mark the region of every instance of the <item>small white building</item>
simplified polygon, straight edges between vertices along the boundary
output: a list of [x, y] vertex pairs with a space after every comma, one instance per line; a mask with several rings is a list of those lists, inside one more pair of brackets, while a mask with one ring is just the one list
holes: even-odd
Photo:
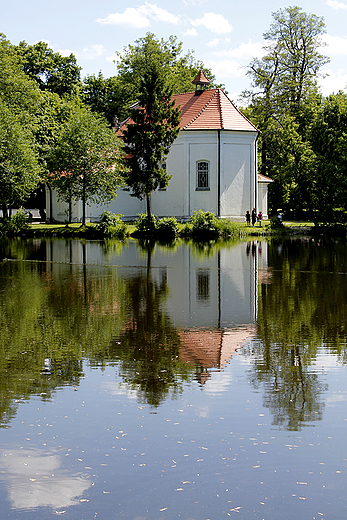
[[[152, 211], [157, 217], [172, 216], [184, 220], [189, 219], [195, 210], [212, 211], [216, 216], [238, 220], [244, 220], [246, 212], [256, 208], [257, 212], [261, 211], [265, 219], [268, 215], [268, 185], [272, 180], [257, 173], [257, 142], [259, 131], [235, 106], [222, 89], [204, 89], [209, 82], [202, 70], [193, 82], [196, 86], [195, 92], [174, 95], [175, 102], [181, 109], [181, 129], [178, 137], [173, 144], [165, 164], [167, 171], [172, 177], [167, 188], [157, 190], [151, 197]], [[107, 205], [87, 205], [86, 216], [88, 221], [98, 221], [102, 212], [107, 210], [124, 215], [125, 220], [133, 220], [140, 212], [146, 212], [146, 203], [130, 195], [129, 191], [120, 189], [116, 199]], [[47, 192], [47, 217], [57, 221], [66, 221], [68, 212], [67, 204], [58, 201], [56, 194]], [[72, 221], [80, 221], [82, 214], [82, 203], [78, 202], [72, 206]], [[119, 129], [120, 133], [128, 121], [124, 121]]]

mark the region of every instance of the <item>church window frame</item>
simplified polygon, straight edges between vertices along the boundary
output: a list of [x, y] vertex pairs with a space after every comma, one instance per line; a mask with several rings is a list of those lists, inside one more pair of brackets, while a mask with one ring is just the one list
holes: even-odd
[[204, 160], [198, 160], [196, 163], [196, 190], [199, 191], [206, 191], [210, 190], [210, 163], [208, 160], [202, 159]]

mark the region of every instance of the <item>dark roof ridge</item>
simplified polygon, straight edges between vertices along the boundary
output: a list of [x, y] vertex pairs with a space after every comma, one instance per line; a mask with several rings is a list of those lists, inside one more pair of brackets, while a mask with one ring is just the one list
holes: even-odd
[[227, 99], [232, 105], [235, 109], [257, 132], [260, 132], [258, 128], [239, 110], [235, 104], [228, 96], [224, 91], [224, 90], [219, 88], [218, 91], [222, 92]]
[[205, 104], [203, 106], [200, 111], [184, 128], [188, 128], [191, 124], [199, 118], [202, 113], [203, 113], [214, 98], [218, 89], [212, 89], [204, 91], [207, 92], [213, 93], [213, 95], [209, 97]]
[[219, 107], [220, 123], [221, 129], [224, 129], [224, 125], [223, 114], [221, 103], [221, 99], [220, 90], [222, 89], [217, 89], [217, 93], [218, 99]]

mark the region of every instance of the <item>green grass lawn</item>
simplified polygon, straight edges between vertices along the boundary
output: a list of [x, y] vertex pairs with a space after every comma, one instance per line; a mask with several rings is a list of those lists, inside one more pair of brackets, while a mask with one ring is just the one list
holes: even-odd
[[[81, 237], [86, 236], [88, 239], [88, 228], [95, 229], [96, 223], [87, 223], [85, 227], [81, 227], [81, 223], [61, 224], [55, 224], [33, 223], [30, 227], [33, 235], [39, 236], [42, 235], [49, 236], [72, 237]], [[244, 222], [233, 222], [236, 233], [242, 235], [264, 235], [269, 233], [268, 226], [271, 220], [263, 220], [260, 227], [258, 222], [253, 226], [249, 226]], [[310, 221], [283, 221], [284, 226], [294, 231], [305, 230], [314, 227], [314, 223]], [[126, 236], [131, 236], [136, 229], [135, 222], [126, 222]], [[179, 223], [178, 226], [180, 234], [184, 230], [188, 223]]]

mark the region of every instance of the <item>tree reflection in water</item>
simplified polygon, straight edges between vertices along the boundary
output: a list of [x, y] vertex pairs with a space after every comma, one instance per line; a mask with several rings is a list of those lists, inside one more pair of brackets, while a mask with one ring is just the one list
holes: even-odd
[[[113, 363], [119, 365], [120, 374], [136, 391], [139, 397], [155, 407], [169, 394], [174, 395], [181, 390], [181, 382], [194, 377], [194, 367], [179, 361], [180, 347], [180, 338], [162, 304], [169, 293], [165, 275], [159, 281], [153, 279], [151, 273], [151, 261], [152, 247], [145, 249], [148, 261], [147, 268], [137, 269], [134, 277], [120, 278], [116, 269], [100, 268], [86, 264], [86, 254], [83, 246], [83, 265], [21, 262], [8, 261], [2, 267], [0, 279], [1, 302], [0, 323], [0, 427], [8, 425], [17, 412], [18, 400], [28, 399], [33, 395], [40, 395], [42, 399], [49, 399], [57, 388], [67, 385], [78, 385], [80, 380], [84, 376], [83, 365], [85, 358], [92, 367]], [[20, 246], [14, 259], [21, 259]], [[13, 252], [13, 244], [8, 245]]]
[[[124, 382], [134, 390], [139, 400], [157, 408], [168, 396], [177, 396], [182, 390], [184, 382], [196, 380], [203, 385], [210, 375], [210, 368], [220, 368], [236, 349], [236, 343], [226, 348], [232, 337], [238, 337], [235, 331], [227, 334], [216, 325], [216, 330], [184, 330], [175, 326], [167, 304], [169, 290], [165, 268], [152, 268], [153, 244], [146, 243], [141, 247], [146, 259], [143, 266], [132, 267], [120, 275], [116, 266], [88, 264], [86, 249], [82, 247], [82, 261], [50, 262], [4, 262], [0, 272], [0, 393], [2, 425], [8, 425], [16, 413], [16, 400], [29, 399], [33, 394], [47, 400], [57, 388], [66, 385], [79, 385], [85, 362], [94, 368], [114, 364]], [[347, 295], [343, 278], [347, 272], [346, 247], [344, 243], [291, 240], [282, 242], [273, 241], [269, 246], [269, 267], [271, 274], [259, 272], [257, 316], [257, 337], [244, 350], [251, 363], [251, 379], [254, 386], [263, 388], [265, 406], [271, 410], [276, 425], [291, 430], [299, 430], [303, 424], [321, 419], [324, 405], [323, 398], [326, 386], [314, 364], [323, 346], [339, 358], [341, 363], [345, 363]], [[191, 292], [202, 309], [210, 295], [206, 263], [204, 271], [196, 261], [191, 279], [196, 282], [197, 291]], [[35, 242], [28, 248], [14, 241], [5, 246], [3, 257], [31, 260], [35, 255]], [[213, 250], [199, 250], [199, 255], [211, 262], [213, 272]], [[37, 242], [39, 260], [45, 257], [46, 245]], [[71, 258], [76, 254], [69, 241], [62, 243]], [[240, 343], [255, 331], [239, 330]], [[243, 254], [251, 253], [244, 247]], [[197, 255], [196, 247], [191, 254]]]
[[290, 240], [271, 244], [269, 250], [269, 267], [273, 273], [271, 279], [267, 277], [259, 286], [257, 333], [258, 340], [253, 342], [247, 352], [252, 364], [251, 380], [255, 387], [263, 386], [264, 404], [273, 414], [273, 423], [289, 430], [299, 430], [304, 424], [321, 419], [324, 406], [324, 393], [327, 387], [318, 371], [314, 366], [318, 354], [323, 347], [338, 355], [341, 362], [345, 362], [346, 334], [346, 314], [347, 294], [341, 276], [347, 272], [347, 265], [345, 253], [345, 243], [332, 246], [329, 240], [312, 241]]
[[119, 360], [119, 374], [137, 393], [139, 399], [155, 407], [159, 405], [168, 395], [174, 396], [182, 390], [182, 382], [192, 379], [193, 367], [180, 362], [180, 338], [178, 330], [174, 327], [168, 314], [163, 304], [169, 293], [166, 276], [161, 276], [158, 281], [152, 277], [151, 261], [154, 245], [150, 242], [142, 243], [142, 250], [147, 254], [147, 267], [137, 271], [136, 275], [126, 279], [127, 294], [126, 301], [126, 316], [121, 332], [112, 342], [109, 353], [112, 358]]

